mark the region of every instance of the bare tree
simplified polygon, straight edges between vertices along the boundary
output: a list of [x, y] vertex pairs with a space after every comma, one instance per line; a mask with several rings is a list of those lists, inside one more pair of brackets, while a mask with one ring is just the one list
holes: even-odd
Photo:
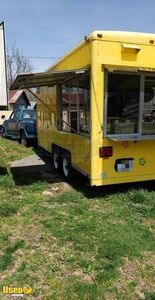
[[21, 73], [31, 72], [33, 68], [31, 63], [29, 59], [24, 55], [23, 54], [16, 46], [12, 46], [11, 48], [7, 50], [7, 73], [8, 83], [8, 87], [10, 87], [16, 76]]

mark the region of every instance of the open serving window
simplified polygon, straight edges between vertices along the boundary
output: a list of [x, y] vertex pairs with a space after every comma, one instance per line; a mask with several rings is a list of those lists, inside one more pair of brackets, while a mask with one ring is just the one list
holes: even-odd
[[105, 71], [105, 104], [104, 127], [104, 136], [110, 138], [114, 140], [134, 140], [155, 139], [155, 74], [135, 72], [136, 73], [121, 71], [115, 71], [111, 72]]

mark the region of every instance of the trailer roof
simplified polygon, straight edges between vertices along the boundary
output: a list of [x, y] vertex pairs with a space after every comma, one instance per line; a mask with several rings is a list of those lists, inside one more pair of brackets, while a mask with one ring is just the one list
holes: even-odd
[[151, 33], [134, 32], [122, 31], [112, 31], [96, 30], [91, 33], [83, 38], [83, 40], [70, 50], [66, 53], [57, 61], [52, 65], [49, 66], [47, 70], [48, 71], [54, 70], [62, 61], [71, 55], [79, 49], [85, 45], [85, 43], [92, 42], [90, 41], [96, 40], [114, 42], [128, 43], [135, 44], [148, 45], [155, 46], [155, 34]]
[[[149, 45], [151, 40], [151, 45], [153, 44], [155, 44], [155, 34], [151, 33], [134, 32], [122, 31], [106, 31], [98, 30], [100, 31], [95, 31], [90, 34], [87, 38], [91, 40], [95, 39], [111, 41], [123, 42], [132, 43], [145, 44]], [[154, 43], [153, 42], [154, 40]]]

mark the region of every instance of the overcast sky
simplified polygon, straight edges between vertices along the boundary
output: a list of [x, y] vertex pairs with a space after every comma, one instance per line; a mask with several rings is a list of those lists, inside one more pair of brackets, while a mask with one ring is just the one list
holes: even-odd
[[[155, 0], [70, 0], [0, 0], [0, 22], [5, 21], [6, 40], [7, 46], [10, 47], [14, 44], [28, 57], [39, 57], [31, 59], [35, 71], [43, 71], [50, 65], [54, 63], [57, 58], [62, 56], [84, 38], [84, 36], [95, 30], [116, 30], [135, 31], [155, 33]], [[52, 57], [47, 59], [41, 57]]]

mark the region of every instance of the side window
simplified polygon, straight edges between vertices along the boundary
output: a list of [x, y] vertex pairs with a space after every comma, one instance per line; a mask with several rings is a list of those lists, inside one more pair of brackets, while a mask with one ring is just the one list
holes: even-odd
[[39, 94], [40, 94], [40, 87], [37, 87], [36, 89], [36, 93]]
[[65, 131], [70, 132], [70, 125], [69, 127], [70, 121], [70, 116], [69, 112], [70, 106], [70, 102], [69, 87], [66, 85], [62, 85], [62, 96], [61, 94], [62, 100], [62, 122], [61, 129]]
[[143, 113], [142, 130], [142, 134], [145, 135], [155, 134], [155, 77], [151, 77], [147, 76], [145, 77], [144, 88], [144, 96]]
[[69, 132], [77, 132], [78, 127], [77, 123], [78, 105], [78, 96], [77, 79], [74, 84], [73, 80], [69, 85], [63, 85], [62, 88], [62, 130]]
[[26, 110], [22, 112], [22, 117], [21, 115], [22, 119], [36, 119], [36, 111], [34, 110]]
[[80, 85], [79, 92], [79, 131], [82, 133], [89, 133], [90, 129], [90, 90], [88, 77], [83, 80], [79, 81], [79, 87]]
[[108, 76], [107, 102], [107, 134], [131, 134], [138, 133], [139, 115], [139, 106], [140, 84], [140, 75], [122, 74], [117, 74], [109, 73]]
[[90, 128], [90, 75], [88, 74], [83, 74], [78, 76], [78, 78], [75, 78], [69, 81], [64, 85], [61, 85], [60, 88], [61, 90], [59, 94], [61, 99], [59, 99], [59, 106], [60, 108], [59, 115], [61, 118], [61, 122], [57, 122], [62, 125], [58, 127], [60, 131], [61, 130], [74, 133], [89, 134]]

